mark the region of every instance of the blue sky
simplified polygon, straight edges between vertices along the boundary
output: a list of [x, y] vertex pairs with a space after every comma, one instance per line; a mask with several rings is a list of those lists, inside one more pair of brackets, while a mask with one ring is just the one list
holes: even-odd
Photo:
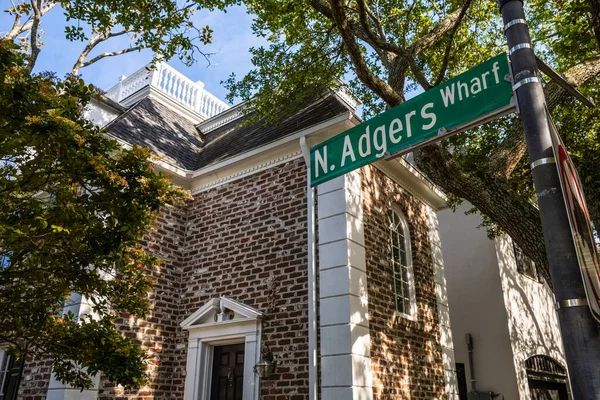
[[[226, 13], [221, 11], [208, 12], [203, 10], [194, 16], [194, 23], [198, 26], [209, 25], [213, 30], [213, 44], [200, 47], [208, 53], [214, 53], [211, 57], [211, 66], [207, 67], [206, 61], [200, 56], [197, 62], [190, 67], [186, 67], [176, 57], [168, 63], [194, 81], [199, 80], [203, 81], [207, 90], [222, 100], [228, 92], [219, 84], [233, 72], [241, 79], [252, 67], [249, 51], [250, 47], [265, 44], [265, 40], [255, 37], [251, 30], [252, 16], [246, 13], [245, 7], [230, 7]], [[61, 77], [70, 71], [77, 56], [86, 44], [81, 42], [71, 42], [65, 39], [64, 28], [66, 23], [61, 9], [55, 8], [43, 17], [44, 44], [36, 65], [36, 71], [54, 71]], [[115, 57], [108, 57], [80, 71], [85, 81], [106, 90], [115, 84], [119, 76], [124, 75], [128, 76], [152, 60], [152, 54], [148, 49], [140, 52], [134, 52]], [[95, 50], [94, 54], [105, 51], [118, 50], [127, 46], [129, 39], [125, 37], [111, 39]], [[12, 25], [12, 18], [3, 11], [0, 15], [0, 33], [9, 30]], [[10, 0], [0, 0], [2, 11], [10, 7]]]

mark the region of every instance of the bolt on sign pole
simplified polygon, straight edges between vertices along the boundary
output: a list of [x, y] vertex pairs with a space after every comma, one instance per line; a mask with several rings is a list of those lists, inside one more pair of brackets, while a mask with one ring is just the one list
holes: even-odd
[[553, 151], [549, 122], [546, 117], [544, 96], [521, 0], [497, 0], [503, 18], [505, 34], [507, 38], [513, 75], [513, 88], [515, 92], [524, 130], [538, 202], [550, 272], [552, 279], [557, 307], [558, 317], [563, 340], [573, 399], [578, 400], [600, 399], [600, 328], [590, 312], [568, 219]]

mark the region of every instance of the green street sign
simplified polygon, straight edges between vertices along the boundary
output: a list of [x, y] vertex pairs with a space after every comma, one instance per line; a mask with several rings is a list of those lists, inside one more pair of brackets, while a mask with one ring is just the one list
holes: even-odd
[[508, 57], [503, 53], [425, 92], [420, 95], [311, 148], [311, 186], [317, 185], [373, 162], [381, 158], [412, 150], [417, 147], [483, 123], [511, 112], [515, 107], [511, 105], [512, 91], [512, 83], [504, 77], [509, 76]]

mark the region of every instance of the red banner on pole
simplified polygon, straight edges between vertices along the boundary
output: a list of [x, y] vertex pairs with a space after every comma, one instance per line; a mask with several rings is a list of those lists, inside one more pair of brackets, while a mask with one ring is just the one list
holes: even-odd
[[600, 323], [600, 262], [594, 237], [594, 233], [583, 191], [579, 177], [574, 165], [548, 112], [550, 128], [555, 157], [572, 234], [589, 306], [595, 319]]

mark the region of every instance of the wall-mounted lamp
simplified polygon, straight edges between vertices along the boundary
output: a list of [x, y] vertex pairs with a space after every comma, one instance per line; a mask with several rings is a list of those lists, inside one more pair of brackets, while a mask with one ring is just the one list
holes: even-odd
[[264, 348], [261, 352], [261, 358], [259, 362], [254, 366], [254, 371], [260, 378], [267, 379], [271, 376], [271, 374], [275, 372], [276, 362], [273, 355], [268, 346], [266, 346], [266, 352]]

